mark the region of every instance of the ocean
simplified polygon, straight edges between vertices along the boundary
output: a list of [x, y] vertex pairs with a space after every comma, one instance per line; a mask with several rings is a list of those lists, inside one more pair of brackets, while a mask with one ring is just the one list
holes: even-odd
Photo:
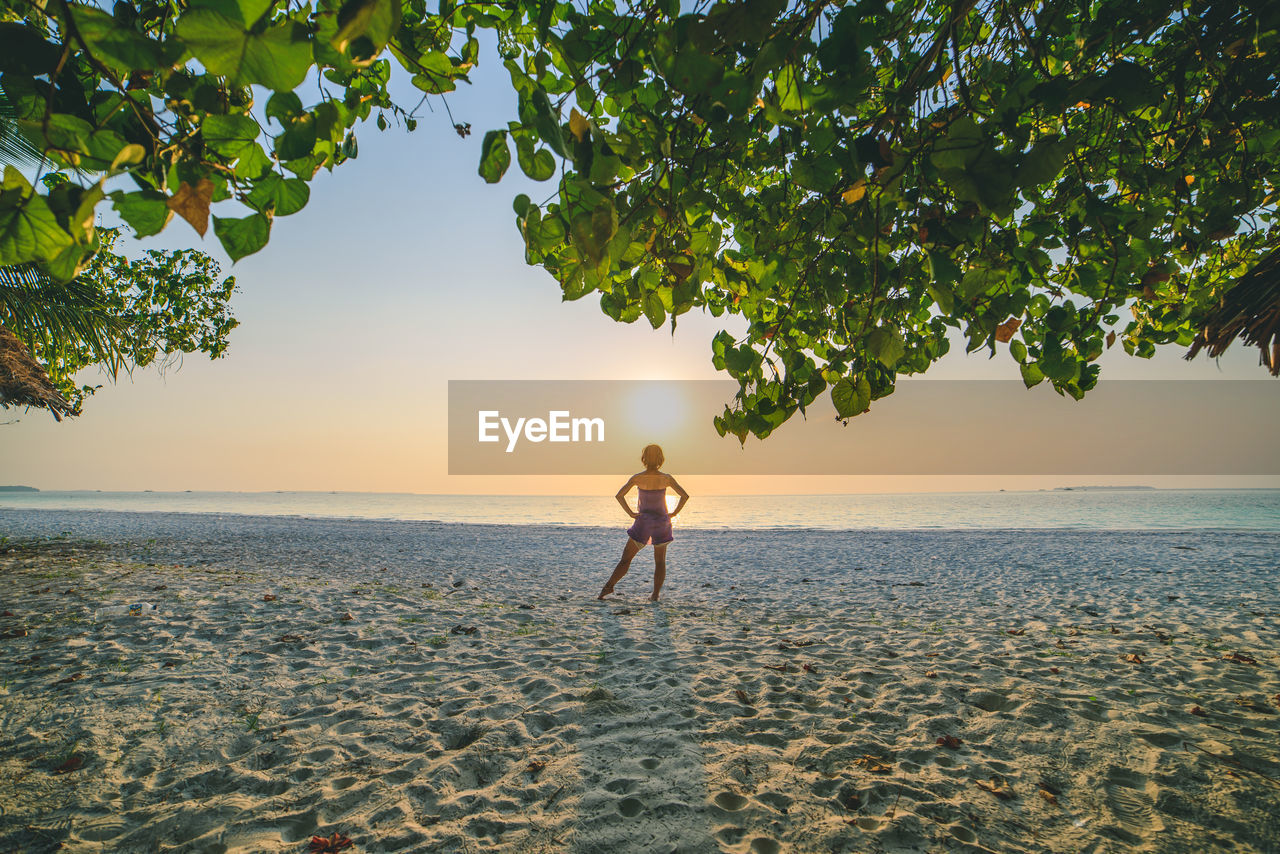
[[[1228, 530], [1280, 531], [1280, 490], [1079, 489], [999, 492], [754, 496], [696, 496], [674, 521], [678, 530], [950, 530], [1069, 529], [1108, 531], [1221, 529]], [[112, 511], [285, 516], [320, 519], [403, 520], [474, 524], [625, 528], [629, 521], [611, 496], [495, 496], [322, 492], [143, 492], [45, 491], [37, 492], [0, 492], [0, 510]]]

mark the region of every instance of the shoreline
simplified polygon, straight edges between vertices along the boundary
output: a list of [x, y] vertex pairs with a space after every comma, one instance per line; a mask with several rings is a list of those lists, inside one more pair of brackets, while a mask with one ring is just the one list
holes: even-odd
[[[687, 532], [673, 547], [664, 602], [647, 606], [647, 551], [610, 601], [592, 601], [619, 544], [620, 532], [346, 522], [172, 514], [160, 531], [139, 513], [98, 528], [122, 537], [97, 544], [69, 540], [4, 548], [0, 600], [0, 848], [33, 851], [304, 851], [311, 835], [346, 834], [360, 851], [668, 851], [749, 854], [843, 850], [1270, 852], [1280, 848], [1280, 598], [1273, 564], [1280, 533], [990, 531], [795, 532], [784, 549], [774, 533]], [[136, 601], [158, 603], [156, 614], [94, 618], [98, 607]]]
[[[0, 526], [6, 522], [6, 514], [89, 515], [117, 514], [121, 516], [160, 517], [230, 518], [251, 521], [279, 520], [300, 522], [426, 525], [518, 530], [537, 528], [551, 528], [567, 531], [624, 531], [628, 525], [625, 518], [611, 525], [599, 524], [554, 522], [520, 523], [361, 516], [329, 516], [308, 514], [262, 513], [210, 510], [141, 510], [74, 508], [41, 508], [0, 506]], [[746, 533], [846, 534], [871, 533], [931, 534], [1004, 533], [1033, 534], [1045, 532], [1119, 534], [1231, 534], [1280, 535], [1280, 527], [1193, 526], [1176, 527], [1090, 527], [1062, 525], [1027, 527], [991, 527], [985, 526], [959, 527], [837, 527], [765, 526], [744, 527], [726, 524], [718, 527], [679, 526], [678, 531], [693, 534], [737, 532]]]

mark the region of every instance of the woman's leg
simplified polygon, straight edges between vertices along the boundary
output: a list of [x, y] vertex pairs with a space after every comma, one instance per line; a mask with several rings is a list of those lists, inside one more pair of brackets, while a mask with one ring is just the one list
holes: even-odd
[[644, 545], [635, 540], [628, 538], [622, 557], [615, 569], [598, 596], [598, 599], [603, 599], [613, 592], [615, 584], [627, 574], [632, 559]]
[[650, 601], [658, 601], [661, 589], [664, 583], [666, 571], [665, 556], [667, 548], [667, 544], [654, 544], [655, 570], [654, 568], [653, 589]]

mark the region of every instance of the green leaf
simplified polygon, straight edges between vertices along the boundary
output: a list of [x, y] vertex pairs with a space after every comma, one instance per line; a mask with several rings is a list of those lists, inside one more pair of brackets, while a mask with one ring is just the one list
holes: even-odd
[[545, 149], [535, 149], [533, 140], [523, 134], [516, 137], [517, 158], [521, 170], [530, 178], [536, 181], [545, 181], [554, 176], [556, 168], [556, 161], [551, 152]]
[[62, 51], [55, 45], [45, 40], [35, 27], [16, 21], [0, 22], [0, 44], [4, 44], [4, 51], [0, 53], [0, 73], [25, 77], [35, 77], [51, 73], [56, 68]]
[[167, 225], [174, 212], [166, 205], [167, 197], [163, 193], [153, 190], [140, 190], [128, 193], [117, 191], [111, 195], [114, 209], [120, 216], [134, 231], [138, 238], [158, 234]]
[[482, 154], [478, 172], [487, 183], [498, 183], [509, 166], [511, 161], [511, 156], [507, 141], [507, 131], [489, 131], [485, 136], [482, 143]]
[[871, 400], [871, 392], [869, 380], [864, 376], [860, 376], [855, 380], [848, 378], [842, 378], [833, 385], [830, 392], [832, 401], [840, 418], [851, 418], [865, 411], [869, 408]]
[[83, 38], [94, 58], [119, 71], [148, 70], [171, 63], [177, 57], [168, 57], [172, 50], [132, 29], [121, 25], [113, 16], [101, 10], [87, 6], [68, 4], [66, 8], [71, 11], [79, 34]]
[[1030, 187], [1040, 185], [1056, 178], [1062, 171], [1070, 146], [1063, 140], [1055, 135], [1038, 140], [1031, 150], [1026, 153], [1018, 164], [1015, 181], [1019, 187]]
[[275, 145], [276, 153], [282, 161], [298, 160], [307, 157], [312, 153], [317, 141], [317, 124], [314, 114], [306, 113], [291, 122], [283, 134], [276, 138]]
[[73, 245], [72, 237], [60, 227], [45, 199], [38, 194], [14, 166], [5, 165], [3, 182], [0, 186], [0, 267], [33, 262], [51, 261]]
[[881, 364], [890, 369], [894, 368], [904, 355], [906, 350], [905, 341], [900, 331], [895, 327], [880, 326], [873, 329], [866, 339], [866, 345], [868, 350]]
[[277, 91], [291, 91], [302, 83], [313, 62], [312, 48], [306, 28], [291, 20], [268, 26], [260, 31], [255, 24], [271, 4], [255, 0], [239, 4], [230, 0], [209, 0], [185, 11], [178, 20], [177, 34], [208, 71], [228, 78], [229, 82], [238, 85], [258, 84]]
[[453, 91], [456, 87], [455, 79], [460, 73], [448, 55], [440, 51], [430, 50], [413, 59], [412, 66], [419, 71], [412, 78], [413, 85], [428, 94], [439, 94]]
[[270, 221], [265, 215], [258, 213], [239, 219], [213, 217], [214, 230], [225, 251], [233, 261], [237, 261], [262, 249], [268, 243], [270, 228]]
[[256, 184], [245, 200], [247, 204], [262, 213], [286, 216], [295, 213], [303, 208], [309, 200], [310, 188], [306, 181], [296, 178], [283, 178], [275, 174], [270, 174]]
[[207, 147], [216, 153], [230, 159], [235, 159], [255, 144], [260, 132], [258, 124], [252, 117], [245, 115], [221, 115], [213, 114], [205, 117], [201, 125], [201, 135]]
[[687, 45], [677, 53], [672, 71], [671, 83], [677, 91], [694, 96], [705, 94], [720, 83], [725, 73], [724, 65], [714, 57], [703, 52], [692, 45]]
[[235, 175], [239, 178], [250, 180], [255, 180], [260, 178], [271, 169], [272, 163], [260, 145], [254, 143], [245, 151], [239, 157], [234, 168]]
[[381, 52], [392, 37], [399, 25], [401, 16], [401, 3], [397, 0], [345, 0], [338, 14], [338, 29], [329, 44], [339, 52], [350, 53], [354, 59], [365, 61], [371, 59]]
[[304, 113], [304, 108], [299, 96], [291, 92], [276, 92], [268, 99], [265, 114], [268, 119], [275, 118], [282, 128], [287, 128], [294, 118]]
[[660, 296], [656, 291], [650, 291], [645, 293], [642, 299], [642, 311], [654, 329], [660, 328], [666, 320], [666, 311]]
[[534, 128], [538, 134], [550, 147], [554, 153], [566, 159], [570, 156], [565, 144], [563, 133], [558, 117], [554, 113], [548, 96], [545, 90], [540, 87], [534, 90], [530, 97], [530, 102], [534, 110]]
[[1020, 372], [1026, 388], [1030, 388], [1042, 382], [1045, 377], [1043, 373], [1035, 363], [1025, 363], [1020, 365]]

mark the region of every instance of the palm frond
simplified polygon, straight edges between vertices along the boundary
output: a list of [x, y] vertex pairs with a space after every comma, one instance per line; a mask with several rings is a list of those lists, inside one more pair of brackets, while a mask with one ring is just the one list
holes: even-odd
[[126, 333], [128, 321], [111, 310], [97, 289], [79, 279], [64, 283], [53, 280], [31, 264], [0, 267], [0, 321], [32, 349], [54, 351], [61, 347], [78, 344], [87, 347], [96, 361], [103, 362], [114, 378], [127, 363], [128, 353], [122, 348], [129, 339]]
[[1221, 355], [1237, 337], [1261, 351], [1260, 363], [1274, 376], [1280, 376], [1280, 249], [1275, 249], [1240, 278], [1234, 286], [1223, 296], [1219, 306], [1209, 314], [1185, 358], [1192, 359], [1204, 348], [1212, 358]]
[[43, 159], [43, 154], [39, 145], [23, 132], [17, 121], [17, 115], [12, 103], [4, 92], [0, 89], [0, 165], [29, 166], [37, 166]]
[[48, 409], [59, 422], [64, 415], [76, 415], [80, 412], [69, 403], [52, 383], [47, 373], [36, 361], [21, 341], [0, 323], [0, 406], [32, 406]]

